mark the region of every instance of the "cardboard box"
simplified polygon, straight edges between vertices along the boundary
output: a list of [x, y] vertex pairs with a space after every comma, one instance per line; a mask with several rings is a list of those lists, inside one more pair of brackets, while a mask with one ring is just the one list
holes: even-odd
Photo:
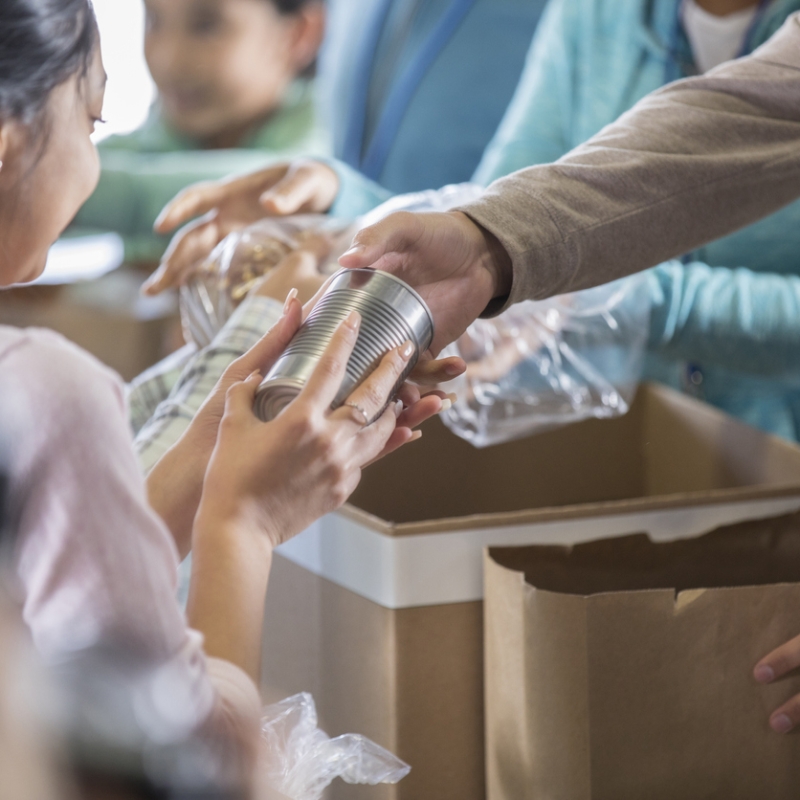
[[485, 631], [488, 800], [706, 800], [710, 798], [792, 800], [800, 795], [800, 737], [774, 734], [768, 727], [769, 712], [800, 691], [800, 678], [796, 674], [771, 686], [758, 686], [751, 675], [756, 661], [800, 631], [800, 513], [764, 521], [739, 523], [692, 540], [654, 544], [644, 534], [568, 547], [540, 546], [489, 548], [486, 558]]
[[153, 298], [141, 297], [139, 289], [148, 273], [137, 270], [122, 268], [99, 279], [57, 286], [35, 286], [15, 288], [0, 292], [0, 323], [20, 327], [45, 327], [55, 330], [85, 349], [119, 373], [126, 380], [130, 380], [179, 346], [179, 323], [175, 298], [169, 294]]
[[800, 448], [754, 430], [701, 403], [661, 387], [644, 386], [626, 417], [604, 421], [593, 420], [480, 451], [449, 433], [438, 421], [427, 424], [421, 440], [367, 470], [350, 506], [326, 517], [278, 551], [268, 592], [264, 650], [264, 689], [270, 701], [306, 689], [314, 694], [323, 727], [331, 734], [362, 732], [412, 764], [412, 773], [396, 787], [335, 787], [332, 797], [457, 800], [480, 800], [485, 794], [482, 643], [483, 548], [496, 545], [567, 544], [644, 531], [659, 541], [694, 536], [738, 520], [765, 518], [800, 509]]

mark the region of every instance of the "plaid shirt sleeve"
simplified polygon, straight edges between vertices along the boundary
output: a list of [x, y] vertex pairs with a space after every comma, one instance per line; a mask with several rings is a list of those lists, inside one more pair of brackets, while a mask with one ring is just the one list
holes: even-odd
[[[134, 444], [143, 470], [147, 474], [159, 459], [181, 436], [206, 398], [230, 363], [243, 354], [271, 327], [278, 321], [282, 312], [282, 304], [274, 299], [254, 295], [249, 297], [238, 307], [210, 345], [189, 357], [165, 398], [160, 401], [149, 419], [137, 433]], [[171, 379], [169, 375], [160, 379], [162, 387], [167, 385]], [[152, 394], [157, 395], [159, 389], [153, 389]]]
[[159, 404], [167, 398], [189, 360], [196, 354], [197, 346], [190, 342], [143, 372], [127, 385], [126, 390], [130, 422], [135, 436], [153, 415]]

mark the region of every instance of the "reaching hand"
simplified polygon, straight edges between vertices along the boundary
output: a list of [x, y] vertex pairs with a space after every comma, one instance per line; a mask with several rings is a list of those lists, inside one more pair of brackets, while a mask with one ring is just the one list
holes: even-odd
[[[274, 547], [307, 527], [312, 521], [343, 504], [359, 483], [362, 467], [414, 438], [402, 414], [426, 417], [440, 410], [444, 404], [439, 394], [420, 399], [415, 410], [404, 411], [400, 400], [382, 411], [413, 351], [410, 342], [386, 355], [376, 370], [348, 397], [348, 403], [332, 411], [330, 407], [344, 377], [346, 366], [358, 335], [360, 316], [353, 311], [335, 332], [315, 370], [300, 394], [276, 419], [264, 424], [253, 413], [253, 401], [262, 376], [259, 371], [228, 389], [223, 419], [206, 475], [199, 515], [223, 523], [227, 520], [264, 533]], [[370, 425], [365, 423], [379, 415]]]
[[308, 160], [277, 164], [243, 176], [195, 184], [182, 191], [163, 210], [153, 226], [157, 233], [165, 234], [198, 216], [175, 235], [166, 252], [158, 269], [144, 285], [143, 290], [152, 295], [178, 285], [199, 261], [203, 260], [226, 235], [266, 216], [327, 211], [338, 193], [339, 183], [335, 172], [324, 163]]
[[[782, 677], [800, 666], [800, 636], [797, 636], [771, 652], [760, 661], [754, 669], [754, 677], [760, 683], [770, 683]], [[771, 728], [778, 733], [787, 733], [800, 723], [800, 694], [793, 697], [774, 711], [770, 716], [769, 723]]]
[[254, 284], [249, 293], [278, 300], [287, 297], [292, 289], [296, 289], [298, 301], [305, 303], [313, 297], [325, 283], [327, 277], [319, 271], [319, 259], [316, 254], [304, 249], [300, 249], [290, 253], [282, 259], [278, 266], [270, 270]]
[[[305, 311], [292, 291], [286, 301], [283, 315], [277, 324], [246, 353], [231, 363], [178, 442], [160, 459], [147, 478], [148, 494], [151, 504], [167, 523], [174, 537], [182, 558], [190, 550], [192, 526], [201, 496], [202, 485], [224, 412], [227, 393], [231, 386], [243, 381], [256, 370], [264, 375], [282, 353], [301, 323]], [[385, 455], [413, 438], [412, 429], [447, 406], [447, 396], [441, 392], [435, 391], [422, 396], [419, 387], [406, 383], [397, 394], [405, 407], [397, 422], [397, 426], [379, 456]]]
[[411, 213], [398, 212], [356, 234], [352, 248], [339, 259], [341, 265], [350, 268], [373, 268], [390, 272], [414, 287], [427, 303], [434, 317], [435, 333], [427, 358], [432, 358], [446, 345], [456, 340], [485, 309], [492, 299], [508, 293], [510, 286], [510, 262], [505, 251], [496, 239], [460, 212]]

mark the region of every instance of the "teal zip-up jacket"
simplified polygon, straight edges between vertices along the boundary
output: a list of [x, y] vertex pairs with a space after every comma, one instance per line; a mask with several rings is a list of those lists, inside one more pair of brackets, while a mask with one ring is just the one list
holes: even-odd
[[[644, 379], [654, 379], [696, 395], [755, 426], [789, 439], [800, 440], [800, 201], [767, 218], [650, 272], [653, 308]], [[482, 185], [525, 166], [554, 161], [616, 119], [645, 95], [672, 79], [693, 74], [694, 67], [688, 40], [678, 24], [678, 0], [550, 0], [530, 47], [525, 68], [512, 102], [474, 177]], [[379, 189], [345, 168], [338, 167], [343, 183], [336, 209], [338, 213], [360, 212], [385, 198]], [[800, 0], [772, 0], [749, 37], [745, 53], [764, 42], [800, 4]]]
[[102, 169], [99, 184], [74, 221], [72, 231], [115, 231], [122, 236], [125, 246], [125, 259], [130, 262], [157, 261], [171, 238], [153, 234], [152, 225], [163, 206], [184, 188], [198, 181], [217, 179], [230, 174], [254, 170], [275, 159], [284, 159], [299, 155], [326, 156], [329, 151], [327, 137], [316, 121], [312, 83], [299, 78], [290, 88], [280, 108], [237, 149], [203, 150], [197, 142], [178, 134], [165, 123], [155, 103], [145, 124], [130, 134], [112, 136], [98, 144]]
[[[545, 5], [545, 0], [355, 0], [327, 0], [328, 22], [317, 73], [321, 118], [331, 133], [334, 155], [366, 173], [392, 193], [412, 192], [469, 180], [505, 112], [521, 74], [530, 42]], [[384, 142], [386, 155], [376, 164], [367, 155], [377, 140], [378, 121], [389, 107], [399, 110]], [[454, 29], [430, 50], [438, 29], [458, 5], [466, 9]], [[397, 89], [413, 74], [419, 78], [405, 104], [398, 102]], [[351, 152], [351, 134], [363, 136], [359, 152]], [[358, 124], [358, 111], [363, 101], [364, 120]]]

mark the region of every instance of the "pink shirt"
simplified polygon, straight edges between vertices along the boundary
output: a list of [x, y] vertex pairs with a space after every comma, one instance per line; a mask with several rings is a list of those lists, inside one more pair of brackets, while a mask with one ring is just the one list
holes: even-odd
[[209, 674], [209, 668], [245, 703], [257, 702], [254, 685], [244, 673], [228, 663], [205, 658], [201, 634], [189, 629], [176, 599], [178, 556], [170, 531], [148, 505], [144, 484], [132, 446], [121, 379], [90, 356], [51, 331], [0, 326], [0, 429], [10, 432], [10, 496], [22, 500], [17, 569], [23, 592], [23, 616], [42, 655], [47, 659], [101, 640], [123, 641], [161, 661], [170, 661], [182, 677], [180, 683], [190, 695], [202, 720], [214, 709], [226, 716]]

